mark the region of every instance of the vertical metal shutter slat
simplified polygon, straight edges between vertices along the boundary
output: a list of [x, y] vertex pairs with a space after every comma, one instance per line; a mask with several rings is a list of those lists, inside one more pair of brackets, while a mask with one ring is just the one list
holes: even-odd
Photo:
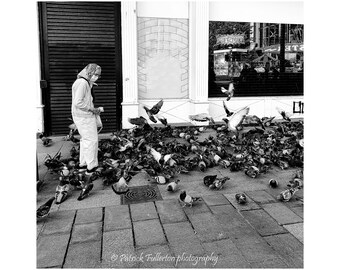
[[70, 122], [68, 119], [71, 115], [71, 103], [72, 95], [71, 88], [77, 74], [89, 63], [98, 63], [102, 68], [102, 77], [98, 82], [98, 86], [94, 88], [96, 101], [95, 106], [104, 106], [105, 112], [101, 116], [104, 127], [103, 132], [111, 132], [120, 128], [120, 113], [121, 69], [116, 68], [121, 65], [120, 34], [120, 2], [46, 2], [46, 9], [47, 41], [48, 46], [49, 86], [50, 120], [50, 134], [56, 135], [67, 134]]

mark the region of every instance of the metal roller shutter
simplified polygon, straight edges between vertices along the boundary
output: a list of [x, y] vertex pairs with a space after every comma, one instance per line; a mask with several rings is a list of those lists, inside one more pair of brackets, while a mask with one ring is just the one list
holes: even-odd
[[101, 116], [104, 127], [103, 132], [111, 132], [120, 128], [121, 122], [121, 50], [120, 27], [120, 2], [39, 2], [42, 63], [42, 80], [47, 82], [42, 84], [45, 107], [45, 130], [49, 135], [68, 134], [68, 126], [71, 122], [67, 119], [71, 117], [71, 88], [77, 74], [89, 63], [96, 63], [102, 67], [102, 76], [94, 88], [95, 96], [95, 107], [103, 106], [105, 111]]

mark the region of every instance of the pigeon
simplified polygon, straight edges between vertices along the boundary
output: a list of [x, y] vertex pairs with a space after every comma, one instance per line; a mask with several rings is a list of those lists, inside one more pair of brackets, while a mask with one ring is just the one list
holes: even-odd
[[146, 119], [142, 116], [135, 118], [128, 118], [128, 122], [131, 124], [141, 127], [145, 127], [143, 126], [148, 125], [148, 123]]
[[210, 185], [209, 186], [210, 189], [215, 189], [220, 190], [228, 179], [229, 180], [231, 179], [228, 177], [224, 177], [222, 178], [218, 178]]
[[156, 117], [164, 126], [168, 126], [167, 119], [165, 117], [156, 115]]
[[280, 114], [284, 120], [291, 122], [291, 118], [290, 120], [291, 114], [285, 111], [278, 107], [276, 107], [277, 110]]
[[232, 131], [237, 131], [237, 129], [242, 123], [244, 119], [249, 112], [249, 107], [245, 107], [232, 114], [228, 121], [227, 120], [228, 129]]
[[231, 81], [228, 88], [228, 90], [223, 87], [221, 87], [221, 92], [226, 95], [227, 95], [227, 100], [228, 102], [231, 98], [232, 96], [233, 98], [235, 87], [234, 89], [234, 85]]
[[272, 117], [263, 117], [262, 116], [261, 121], [264, 127], [269, 127], [274, 119], [276, 117], [274, 116]]
[[278, 186], [278, 181], [275, 179], [270, 179], [269, 181], [269, 185], [273, 188], [277, 188]]
[[69, 186], [68, 182], [61, 181], [61, 183], [57, 186], [55, 195], [56, 203], [57, 204], [59, 204], [63, 202], [66, 198], [68, 194], [69, 188]]
[[188, 206], [192, 207], [193, 203], [197, 201], [200, 201], [201, 199], [201, 197], [193, 197], [187, 194], [185, 190], [184, 190], [180, 193], [179, 200], [182, 205], [182, 207], [184, 207], [188, 205]]
[[158, 162], [159, 165], [160, 163], [160, 161], [162, 157], [161, 153], [160, 153], [153, 148], [149, 146], [146, 146], [147, 151], [150, 152], [150, 153], [154, 159]]
[[205, 172], [207, 167], [206, 163], [202, 160], [201, 159], [198, 163], [199, 170], [202, 172]]
[[166, 184], [167, 180], [164, 176], [160, 175], [158, 176], [154, 176], [152, 179], [156, 181], [157, 183], [162, 185], [165, 184]]
[[256, 178], [259, 174], [260, 173], [259, 169], [255, 166], [250, 166], [247, 170], [246, 168], [245, 174], [250, 177], [252, 178]]
[[303, 184], [302, 180], [298, 178], [295, 178], [291, 180], [290, 179], [289, 184], [286, 185], [289, 186], [291, 188], [302, 188]]
[[92, 176], [93, 175], [86, 175], [86, 179], [87, 178], [83, 186], [80, 194], [78, 198], [77, 199], [78, 201], [82, 200], [88, 196], [89, 196], [90, 191], [93, 189]]
[[143, 107], [146, 111], [147, 112], [148, 112], [153, 115], [154, 115], [158, 114], [160, 110], [163, 105], [163, 99], [162, 99], [157, 103], [150, 109], [149, 109], [146, 107], [145, 106]]
[[48, 154], [47, 155], [45, 158], [44, 163], [45, 165], [49, 170], [58, 171], [64, 164], [60, 161], [61, 153], [59, 150], [55, 155], [56, 156], [52, 157]]
[[235, 198], [237, 202], [237, 203], [241, 204], [245, 204], [247, 202], [247, 198], [245, 194], [243, 193], [237, 193], [235, 196]]
[[37, 210], [37, 218], [42, 218], [46, 217], [49, 213], [53, 202], [55, 199], [55, 197], [51, 197], [53, 198], [50, 198], [47, 202], [40, 206]]
[[223, 106], [225, 111], [227, 115], [227, 117], [230, 117], [234, 112], [229, 111], [229, 110], [226, 105], [224, 100], [223, 102]]
[[125, 177], [121, 177], [118, 182], [115, 183], [111, 186], [114, 192], [119, 195], [122, 194], [126, 193], [129, 189], [128, 184], [127, 184], [125, 179], [123, 178]]
[[213, 184], [217, 177], [217, 175], [208, 175], [204, 177], [203, 180], [204, 185], [208, 186], [208, 187]]
[[40, 132], [39, 137], [41, 140], [44, 146], [49, 146], [51, 143], [52, 141], [53, 140], [47, 137], [42, 133], [41, 134]]
[[296, 188], [290, 188], [283, 191], [277, 196], [277, 199], [284, 202], [288, 202], [293, 196], [300, 188], [298, 187], [294, 187]]
[[178, 182], [181, 180], [177, 179], [176, 180], [168, 184], [166, 190], [169, 191], [174, 192], [178, 190]]
[[266, 129], [262, 121], [258, 116], [254, 115], [250, 116], [246, 116], [245, 121], [244, 121], [245, 123], [248, 117], [248, 121], [252, 124], [253, 123], [257, 125], [260, 125], [263, 130], [265, 130]]
[[189, 115], [189, 119], [192, 121], [196, 121], [201, 122], [209, 121], [209, 123], [215, 124], [215, 122], [211, 116], [209, 114], [205, 113], [202, 113], [194, 115]]
[[157, 123], [157, 121], [154, 116], [154, 115], [158, 114], [163, 104], [163, 99], [161, 99], [161, 100], [150, 109], [149, 109], [145, 106], [143, 106], [143, 107], [147, 114], [149, 118], [152, 122]]

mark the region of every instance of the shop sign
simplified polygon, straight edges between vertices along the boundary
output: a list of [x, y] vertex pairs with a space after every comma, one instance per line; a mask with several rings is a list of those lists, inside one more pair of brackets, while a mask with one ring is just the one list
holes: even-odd
[[220, 35], [216, 36], [217, 40], [216, 45], [223, 44], [221, 45], [234, 44], [245, 44], [245, 39], [244, 35], [232, 34], [234, 35]]
[[[288, 53], [299, 52], [303, 52], [304, 48], [304, 44], [298, 43], [288, 43], [286, 44], [285, 45], [285, 52]], [[266, 47], [264, 47], [263, 52], [273, 53], [277, 53], [280, 52], [280, 46], [278, 43], [277, 45], [273, 45]]]

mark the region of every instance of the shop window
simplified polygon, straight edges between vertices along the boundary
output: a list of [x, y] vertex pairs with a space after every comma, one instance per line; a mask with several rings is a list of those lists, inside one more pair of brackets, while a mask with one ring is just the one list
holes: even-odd
[[[209, 40], [209, 97], [224, 97], [220, 87], [228, 88], [229, 84], [233, 82], [236, 90], [234, 96], [266, 96], [299, 95], [303, 95], [303, 25], [256, 23], [214, 22], [209, 22], [209, 31], [210, 35]], [[280, 27], [286, 27], [285, 46], [285, 71], [280, 73]]]

